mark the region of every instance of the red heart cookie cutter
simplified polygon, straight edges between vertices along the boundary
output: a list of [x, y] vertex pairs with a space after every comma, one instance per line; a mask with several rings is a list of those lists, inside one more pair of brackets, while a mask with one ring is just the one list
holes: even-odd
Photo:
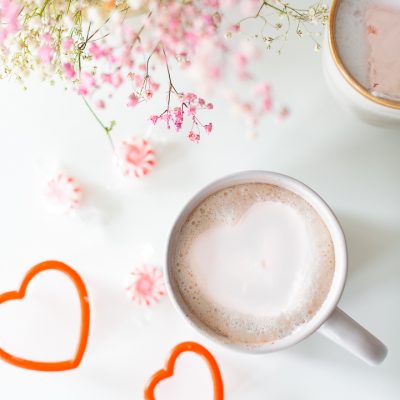
[[52, 372], [55, 371], [63, 371], [73, 369], [79, 366], [85, 352], [88, 340], [90, 323], [90, 309], [86, 287], [82, 279], [78, 273], [66, 264], [58, 261], [45, 261], [31, 268], [26, 275], [23, 280], [19, 290], [0, 294], [0, 304], [14, 300], [22, 300], [25, 296], [27, 288], [31, 280], [36, 277], [39, 273], [50, 270], [58, 271], [66, 275], [73, 283], [78, 293], [81, 311], [81, 322], [79, 343], [75, 354], [73, 358], [68, 360], [53, 362], [48, 362], [34, 361], [14, 356], [0, 348], [0, 358], [9, 363], [15, 366], [31, 370]]
[[212, 376], [214, 389], [214, 400], [223, 400], [224, 394], [223, 383], [218, 364], [212, 354], [205, 348], [199, 344], [194, 342], [185, 342], [179, 344], [173, 348], [167, 361], [164, 369], [157, 371], [150, 379], [145, 389], [144, 396], [146, 400], [156, 400], [154, 393], [156, 386], [163, 380], [172, 376], [174, 372], [175, 363], [180, 354], [187, 351], [196, 353], [202, 357], [207, 363]]

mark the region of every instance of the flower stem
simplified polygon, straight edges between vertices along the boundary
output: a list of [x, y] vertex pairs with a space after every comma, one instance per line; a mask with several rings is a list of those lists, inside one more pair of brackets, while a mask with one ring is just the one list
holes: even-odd
[[101, 120], [84, 96], [82, 96], [82, 98], [85, 104], [93, 116], [105, 132], [113, 151], [115, 151], [115, 147], [111, 136], [111, 132], [115, 125], [115, 121], [111, 121], [110, 126], [106, 126]]
[[38, 14], [41, 18], [42, 17], [45, 10], [50, 1], [51, 0], [45, 0]]

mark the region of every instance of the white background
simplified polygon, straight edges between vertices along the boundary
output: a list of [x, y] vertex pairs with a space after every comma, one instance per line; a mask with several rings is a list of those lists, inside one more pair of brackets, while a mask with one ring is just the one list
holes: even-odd
[[[0, 250], [0, 292], [16, 289], [28, 268], [40, 261], [54, 258], [68, 263], [81, 273], [90, 292], [93, 314], [89, 345], [81, 366], [77, 370], [60, 373], [44, 373], [22, 370], [0, 361], [0, 397], [9, 400], [84, 400], [139, 400], [149, 375], [161, 367], [170, 349], [182, 340], [198, 340], [214, 353], [221, 367], [228, 400], [271, 399], [275, 400], [398, 399], [400, 395], [400, 289], [400, 185], [400, 132], [386, 131], [365, 125], [343, 111], [330, 95], [324, 82], [319, 54], [313, 52], [313, 45], [305, 38], [288, 45], [282, 56], [267, 54], [259, 72], [272, 82], [278, 100], [291, 106], [292, 115], [284, 124], [277, 124], [271, 119], [264, 124], [256, 141], [250, 140], [245, 135], [245, 124], [230, 113], [227, 105], [219, 98], [211, 118], [215, 123], [215, 132], [196, 146], [173, 132], [174, 139], [158, 147], [157, 169], [141, 183], [120, 180], [113, 164], [108, 142], [80, 99], [58, 87], [33, 84], [25, 94], [14, 83], [0, 82]], [[212, 180], [229, 173], [246, 169], [265, 169], [293, 175], [318, 191], [337, 213], [348, 239], [350, 261], [348, 282], [340, 306], [385, 342], [389, 348], [389, 356], [382, 366], [371, 368], [317, 334], [293, 348], [283, 352], [264, 356], [240, 355], [219, 347], [198, 336], [177, 314], [167, 299], [147, 313], [129, 301], [124, 290], [129, 273], [149, 247], [155, 249], [149, 260], [162, 267], [167, 236], [176, 215], [194, 193]], [[0, 346], [25, 351], [24, 355], [41, 356], [69, 354], [74, 345], [73, 336], [76, 319], [73, 291], [57, 276], [47, 275], [32, 283], [26, 302], [0, 314]], [[78, 178], [85, 193], [84, 209], [76, 216], [50, 215], [40, 200], [40, 182], [57, 166]], [[178, 361], [176, 377], [161, 386], [159, 399], [211, 399], [211, 384], [205, 366], [195, 356], [185, 355]], [[145, 106], [140, 110], [125, 110], [120, 102], [103, 117], [118, 118], [115, 140], [146, 132]], [[36, 324], [52, 314], [54, 320]], [[192, 83], [181, 81], [189, 89]]]

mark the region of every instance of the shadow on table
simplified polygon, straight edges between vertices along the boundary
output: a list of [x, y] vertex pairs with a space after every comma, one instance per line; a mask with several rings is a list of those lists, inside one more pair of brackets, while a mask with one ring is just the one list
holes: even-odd
[[[379, 261], [384, 258], [387, 253], [398, 252], [398, 258], [400, 261], [400, 226], [390, 226], [383, 224], [377, 220], [367, 219], [363, 216], [362, 218], [355, 215], [338, 212], [337, 214], [346, 237], [349, 259], [349, 276], [350, 278], [370, 268], [377, 268], [378, 266], [383, 276], [387, 272], [396, 273], [396, 277], [400, 279], [400, 269], [396, 267], [395, 268], [390, 265], [380, 264]], [[393, 274], [390, 279], [394, 279]]]

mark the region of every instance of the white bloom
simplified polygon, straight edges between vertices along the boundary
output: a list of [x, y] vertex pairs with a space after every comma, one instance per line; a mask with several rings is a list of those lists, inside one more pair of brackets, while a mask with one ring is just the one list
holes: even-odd
[[87, 10], [87, 16], [88, 20], [92, 22], [93, 24], [98, 25], [102, 24], [104, 21], [104, 19], [101, 14], [98, 8], [99, 7], [89, 7]]
[[137, 10], [141, 8], [145, 5], [146, 1], [142, 0], [128, 0], [128, 4], [133, 10]]
[[29, 21], [29, 26], [34, 29], [39, 29], [42, 25], [42, 18], [41, 20], [40, 16], [36, 15], [37, 16], [33, 16]]
[[62, 20], [63, 24], [64, 27], [69, 30], [70, 28], [71, 30], [74, 26], [74, 23], [72, 19], [69, 15], [64, 15]]

